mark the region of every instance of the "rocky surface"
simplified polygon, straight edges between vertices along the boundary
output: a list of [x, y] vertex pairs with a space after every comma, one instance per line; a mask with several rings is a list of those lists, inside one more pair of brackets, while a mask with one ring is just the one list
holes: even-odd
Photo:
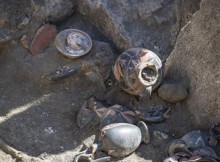
[[220, 15], [219, 11], [220, 5], [220, 1], [216, 0], [203, 0], [201, 4], [201, 9], [194, 15], [192, 19], [181, 31], [179, 36], [174, 50], [169, 57], [167, 64], [167, 78], [171, 78], [183, 81], [185, 85], [189, 86], [189, 97], [181, 105], [185, 111], [186, 108], [191, 113], [192, 117], [197, 125], [201, 127], [210, 127], [212, 124], [220, 122], [220, 108], [220, 97], [219, 99], [220, 91], [220, 75], [219, 70], [220, 66], [219, 61], [220, 63], [220, 18], [219, 20]]
[[74, 12], [76, 4], [76, 1], [72, 0], [52, 0], [34, 0], [30, 1], [32, 2], [31, 6], [34, 12], [33, 13], [34, 17], [39, 21], [55, 22], [64, 20], [67, 16], [69, 16]]
[[32, 40], [38, 28], [44, 24], [45, 22], [49, 23], [53, 23], [64, 20], [67, 16], [71, 15], [74, 11], [76, 6], [75, 1], [65, 0], [66, 1], [58, 0], [53, 1], [49, 0], [33, 0], [31, 1], [27, 0], [23, 0], [15, 2], [13, 0], [5, 1], [1, 0], [0, 11], [0, 46], [2, 45], [1, 44], [9, 41], [12, 40], [20, 38], [25, 34], [26, 34], [30, 42], [30, 40]]
[[[102, 1], [96, 0], [91, 2], [90, 0], [80, 0], [78, 6], [78, 11], [83, 15], [89, 18], [107, 37], [111, 38], [114, 43], [119, 49], [124, 50], [131, 47], [144, 47], [153, 51], [160, 55], [164, 59], [167, 57], [175, 43], [176, 38], [180, 28], [183, 19], [186, 21], [190, 14], [191, 13], [198, 9], [198, 1], [194, 2], [174, 0], [169, 1], [165, 0], [153, 1], [148, 0], [134, 1], [133, 0], [119, 1], [115, 0], [111, 1]], [[181, 12], [182, 8], [184, 11]], [[188, 16], [186, 19], [186, 15]]]

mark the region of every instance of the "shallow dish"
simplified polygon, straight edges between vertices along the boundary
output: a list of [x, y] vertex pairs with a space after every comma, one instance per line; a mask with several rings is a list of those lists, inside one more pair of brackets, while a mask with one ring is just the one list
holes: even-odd
[[55, 45], [57, 49], [61, 52], [61, 54], [70, 58], [77, 58], [82, 56], [86, 54], [91, 50], [92, 46], [92, 41], [89, 35], [82, 31], [77, 29], [67, 29], [60, 32], [56, 35], [55, 41]]

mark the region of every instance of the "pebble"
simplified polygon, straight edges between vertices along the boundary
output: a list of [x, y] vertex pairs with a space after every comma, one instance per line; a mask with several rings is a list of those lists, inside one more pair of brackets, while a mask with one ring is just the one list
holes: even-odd
[[163, 84], [159, 87], [158, 92], [158, 96], [162, 99], [168, 102], [172, 103], [179, 102], [187, 98], [188, 94], [186, 87], [180, 83], [161, 83]]
[[12, 37], [11, 35], [11, 31], [8, 29], [0, 28], [0, 44], [3, 43], [10, 41]]
[[168, 139], [168, 135], [165, 133], [158, 131], [153, 131], [153, 136], [158, 139], [161, 140], [161, 139], [166, 140]]
[[27, 36], [28, 35], [23, 35], [20, 40], [22, 46], [27, 49], [29, 48], [29, 42]]
[[17, 26], [18, 29], [22, 29], [26, 27], [28, 25], [30, 20], [28, 19], [30, 18], [25, 17]]

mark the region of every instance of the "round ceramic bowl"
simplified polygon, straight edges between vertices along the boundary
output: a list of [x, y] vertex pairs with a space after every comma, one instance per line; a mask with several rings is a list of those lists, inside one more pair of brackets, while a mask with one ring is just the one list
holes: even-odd
[[56, 48], [60, 51], [60, 53], [67, 57], [72, 58], [77, 58], [82, 56], [86, 54], [91, 50], [92, 46], [92, 41], [89, 35], [82, 31], [77, 29], [67, 29], [62, 31], [57, 34], [55, 40], [55, 44]]

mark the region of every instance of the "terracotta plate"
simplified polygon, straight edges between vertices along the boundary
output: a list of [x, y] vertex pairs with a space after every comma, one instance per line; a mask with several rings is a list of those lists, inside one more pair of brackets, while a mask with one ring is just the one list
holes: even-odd
[[55, 39], [55, 45], [58, 50], [65, 56], [69, 57], [70, 58], [77, 58], [82, 56], [86, 54], [91, 50], [92, 46], [92, 41], [89, 35], [84, 32], [80, 30], [74, 29], [67, 29], [58, 33]]

